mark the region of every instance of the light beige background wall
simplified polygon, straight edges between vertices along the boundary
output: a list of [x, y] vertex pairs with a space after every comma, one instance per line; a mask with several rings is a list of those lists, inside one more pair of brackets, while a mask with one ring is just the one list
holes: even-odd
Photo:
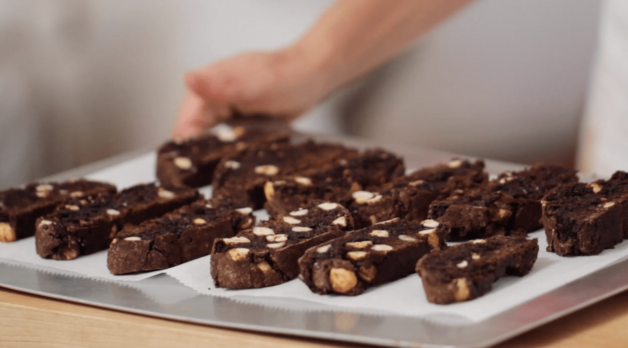
[[[333, 0], [318, 1], [262, 0], [207, 1], [203, 0], [0, 0], [0, 187], [5, 187], [135, 148], [157, 145], [166, 139], [183, 92], [182, 75], [187, 69], [249, 49], [273, 49], [299, 37]], [[596, 30], [598, 0], [480, 0], [464, 13], [418, 43], [416, 49], [396, 63], [325, 102], [297, 125], [313, 132], [342, 132], [344, 125], [338, 115], [352, 115], [349, 130], [385, 141], [400, 141], [486, 156], [523, 160], [536, 156], [541, 148], [563, 148], [572, 142], [583, 99]]]

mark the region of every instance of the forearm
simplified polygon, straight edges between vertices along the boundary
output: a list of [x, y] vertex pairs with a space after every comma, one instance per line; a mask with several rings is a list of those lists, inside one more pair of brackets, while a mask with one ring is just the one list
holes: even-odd
[[306, 35], [294, 45], [295, 49], [302, 50], [301, 54], [310, 58], [315, 69], [325, 76], [327, 88], [330, 91], [364, 74], [403, 52], [408, 47], [419, 37], [430, 30], [442, 20], [472, 0], [340, 0], [329, 9]]

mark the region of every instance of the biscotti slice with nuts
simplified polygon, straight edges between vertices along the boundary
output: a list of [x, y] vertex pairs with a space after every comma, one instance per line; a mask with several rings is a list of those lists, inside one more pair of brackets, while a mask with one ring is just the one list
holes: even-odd
[[446, 164], [441, 164], [416, 171], [408, 175], [395, 178], [391, 182], [370, 190], [353, 192], [347, 206], [354, 218], [357, 228], [365, 227], [397, 217], [408, 220], [419, 222], [426, 219], [431, 202], [438, 198], [447, 197], [454, 189], [465, 190], [481, 185], [487, 181], [487, 175], [484, 171], [484, 162], [480, 160], [473, 163], [467, 160], [456, 159]]
[[449, 198], [432, 202], [429, 209], [429, 218], [437, 220], [449, 241], [458, 241], [489, 237], [495, 235], [525, 235], [541, 228], [541, 199], [550, 189], [561, 184], [578, 181], [574, 170], [557, 166], [536, 165], [530, 168], [517, 172], [508, 172], [501, 174], [498, 178], [476, 188], [464, 191], [456, 189]]
[[437, 304], [448, 304], [456, 302], [469, 301], [484, 295], [490, 291], [494, 282], [505, 276], [523, 276], [529, 273], [537, 259], [538, 251], [538, 243], [536, 239], [528, 240], [524, 237], [493, 236], [487, 239], [481, 239], [450, 247], [446, 249], [433, 252], [422, 258], [416, 265], [416, 271], [422, 279], [423, 287], [428, 301]]
[[23, 188], [14, 188], [0, 192], [0, 242], [9, 242], [33, 236], [35, 232], [35, 225], [37, 218], [50, 213], [60, 204], [68, 199], [97, 194], [107, 195], [116, 193], [116, 187], [110, 184], [79, 179], [58, 183], [32, 183]]
[[347, 202], [352, 198], [350, 193], [371, 187], [378, 187], [403, 175], [405, 169], [403, 159], [391, 153], [381, 149], [373, 149], [358, 153], [350, 152], [333, 161], [298, 172], [294, 175], [283, 176], [265, 183], [264, 189], [266, 200], [265, 208], [271, 215], [282, 214], [292, 211], [314, 199], [338, 202], [346, 206]]
[[226, 154], [243, 149], [252, 144], [261, 144], [284, 143], [288, 141], [291, 135], [290, 126], [283, 120], [278, 118], [258, 116], [248, 116], [246, 117], [237, 117], [227, 122], [214, 127], [204, 134], [185, 140], [168, 142], [160, 147], [158, 151], [156, 174], [162, 186], [167, 187], [201, 187], [211, 183], [214, 170], [218, 163]]
[[231, 237], [239, 230], [243, 221], [252, 225], [255, 219], [251, 208], [247, 207], [236, 209], [215, 207], [208, 201], [198, 201], [189, 205], [184, 206], [159, 218], [149, 220], [137, 225], [128, 225], [118, 233], [109, 246], [107, 264], [111, 273], [115, 275], [164, 269], [175, 266], [210, 254], [215, 239]]
[[300, 273], [299, 278], [309, 287], [311, 291], [320, 294], [339, 294], [352, 296], [361, 294], [368, 288], [397, 280], [413, 273], [417, 261], [432, 250], [438, 250], [446, 248], [443, 236], [439, 235], [435, 228], [438, 224], [430, 219], [420, 223], [397, 219], [390, 221], [382, 222], [370, 227], [348, 233], [344, 236], [322, 244], [307, 250], [299, 260]]
[[628, 196], [624, 185], [617, 185], [617, 181], [612, 183], [603, 180], [599, 180], [589, 184], [583, 183], [575, 183], [559, 186], [546, 195], [543, 200], [543, 219], [548, 245], [547, 250], [562, 256], [595, 255], [600, 253], [605, 249], [613, 248], [617, 244], [624, 240], [625, 206]]
[[236, 203], [243, 206], [250, 206], [256, 209], [261, 209], [265, 202], [264, 186], [266, 182], [285, 175], [293, 175], [306, 169], [321, 166], [326, 163], [357, 154], [356, 150], [346, 148], [342, 145], [334, 144], [316, 143], [309, 141], [300, 145], [280, 144], [253, 146], [244, 150], [225, 157], [217, 166], [212, 183], [215, 196], [228, 197]]
[[71, 200], [58, 207], [54, 212], [37, 220], [35, 237], [37, 253], [42, 257], [60, 260], [68, 260], [107, 249], [112, 240], [118, 231], [128, 224], [138, 224], [146, 220], [154, 218], [200, 199], [197, 189], [181, 188], [174, 188], [170, 190], [166, 190], [153, 184], [140, 184], [124, 190], [112, 196], [92, 196]]
[[298, 274], [298, 259], [309, 248], [343, 235], [354, 226], [349, 212], [338, 203], [315, 201], [297, 210], [285, 215], [276, 216], [267, 221], [263, 221], [257, 226], [250, 230], [242, 231], [232, 238], [216, 239], [211, 256], [211, 274], [217, 287], [233, 289], [258, 288], [277, 285], [295, 278]]

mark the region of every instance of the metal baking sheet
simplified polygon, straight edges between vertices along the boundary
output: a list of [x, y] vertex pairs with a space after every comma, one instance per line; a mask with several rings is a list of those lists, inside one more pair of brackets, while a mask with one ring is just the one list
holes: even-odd
[[[388, 346], [411, 347], [483, 347], [495, 344], [609, 297], [628, 288], [628, 259], [563, 286], [482, 322], [473, 322], [458, 317], [437, 317], [419, 318], [391, 315], [372, 315], [351, 313], [316, 305], [316, 310], [292, 310], [313, 305], [294, 300], [252, 299], [246, 303], [224, 298], [201, 295], [164, 275], [129, 284], [106, 282], [26, 267], [15, 263], [7, 264], [0, 263], [0, 286], [19, 291], [89, 305], [186, 322], [253, 331]], [[451, 159], [454, 155], [430, 150], [401, 146], [387, 145], [384, 147], [405, 157], [407, 168], [417, 168], [431, 165]], [[50, 177], [46, 180], [61, 180], [84, 175], [133, 158], [136, 152]], [[487, 169], [493, 173], [522, 168], [519, 165], [487, 160]], [[354, 139], [322, 138], [318, 139], [341, 141], [353, 146], [368, 147], [379, 145]]]

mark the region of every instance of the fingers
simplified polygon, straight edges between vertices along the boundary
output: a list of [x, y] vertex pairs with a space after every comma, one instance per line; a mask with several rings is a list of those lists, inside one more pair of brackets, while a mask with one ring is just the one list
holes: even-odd
[[213, 125], [217, 122], [215, 115], [207, 103], [202, 99], [193, 93], [188, 93], [181, 105], [172, 134], [174, 139], [188, 138], [198, 134]]

